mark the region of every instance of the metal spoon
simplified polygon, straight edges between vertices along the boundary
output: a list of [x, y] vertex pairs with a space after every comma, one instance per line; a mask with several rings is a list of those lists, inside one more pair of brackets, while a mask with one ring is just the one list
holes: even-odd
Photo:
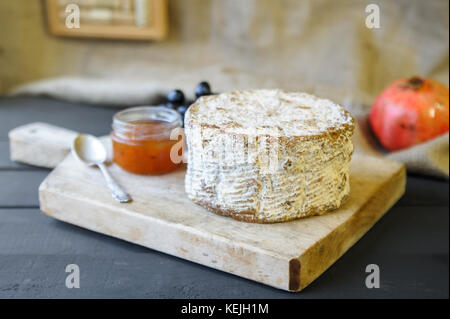
[[74, 139], [72, 146], [72, 152], [76, 158], [85, 164], [90, 166], [97, 165], [102, 172], [106, 181], [107, 185], [112, 193], [113, 198], [122, 203], [129, 202], [132, 200], [129, 194], [126, 193], [116, 182], [109, 173], [104, 163], [107, 158], [107, 150], [99, 139], [91, 135], [81, 134]]

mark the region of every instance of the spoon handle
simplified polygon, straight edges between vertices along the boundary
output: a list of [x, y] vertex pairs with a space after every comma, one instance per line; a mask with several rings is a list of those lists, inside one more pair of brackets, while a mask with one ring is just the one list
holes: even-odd
[[126, 193], [117, 183], [112, 177], [109, 173], [105, 165], [103, 164], [98, 164], [98, 165], [102, 172], [105, 178], [107, 185], [111, 191], [112, 193], [113, 198], [122, 203], [130, 202], [132, 200], [129, 194]]

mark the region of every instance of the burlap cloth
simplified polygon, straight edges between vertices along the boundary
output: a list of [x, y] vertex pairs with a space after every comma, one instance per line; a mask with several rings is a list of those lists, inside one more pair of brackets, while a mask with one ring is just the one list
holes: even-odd
[[[84, 55], [79, 74], [73, 74], [69, 77], [53, 78], [23, 85], [13, 90], [11, 94], [47, 95], [70, 101], [115, 106], [143, 105], [156, 103], [172, 88], [181, 88], [191, 96], [195, 85], [202, 80], [208, 80], [216, 92], [250, 88], [277, 88], [307, 92], [336, 101], [348, 109], [358, 120], [358, 128], [355, 135], [355, 151], [385, 156], [405, 163], [410, 172], [449, 179], [449, 134], [400, 152], [385, 153], [374, 139], [367, 124], [367, 115], [374, 99], [382, 89], [398, 78], [419, 75], [433, 78], [448, 85], [449, 69], [449, 1], [419, 1], [308, 0], [302, 1], [290, 0], [278, 1], [254, 0], [238, 1], [230, 0], [210, 2], [206, 8], [203, 3], [191, 2], [177, 18], [179, 33], [160, 44], [152, 46], [133, 44], [121, 45], [116, 49], [109, 44], [89, 42], [89, 54]], [[366, 14], [364, 10], [368, 3], [378, 3], [381, 11], [381, 29], [368, 29], [365, 24]], [[171, 8], [182, 7], [186, 2], [175, 2]]]

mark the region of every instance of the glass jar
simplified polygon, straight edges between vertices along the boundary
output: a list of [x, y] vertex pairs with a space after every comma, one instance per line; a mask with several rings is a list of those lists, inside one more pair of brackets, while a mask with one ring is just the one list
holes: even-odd
[[170, 135], [173, 129], [178, 128], [182, 126], [182, 120], [179, 113], [171, 109], [165, 107], [147, 106], [141, 106], [126, 109], [115, 114], [113, 118], [112, 126], [113, 130], [111, 134], [113, 150], [113, 161], [126, 171], [138, 174], [161, 174], [169, 172], [175, 169], [179, 165], [171, 160], [170, 155], [171, 148], [179, 141], [170, 139]]

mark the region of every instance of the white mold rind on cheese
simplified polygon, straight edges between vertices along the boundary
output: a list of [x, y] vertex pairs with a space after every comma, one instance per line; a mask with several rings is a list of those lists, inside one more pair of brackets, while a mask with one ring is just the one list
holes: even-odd
[[185, 118], [185, 131], [188, 150], [188, 166], [185, 181], [185, 188], [189, 198], [216, 213], [230, 216], [239, 220], [265, 223], [285, 221], [312, 215], [320, 214], [339, 207], [349, 194], [349, 170], [351, 157], [353, 150], [352, 138], [354, 127], [354, 121], [351, 115], [340, 106], [326, 99], [321, 99], [305, 93], [294, 93], [277, 90], [251, 90], [249, 91], [238, 91], [199, 98], [189, 109]]

